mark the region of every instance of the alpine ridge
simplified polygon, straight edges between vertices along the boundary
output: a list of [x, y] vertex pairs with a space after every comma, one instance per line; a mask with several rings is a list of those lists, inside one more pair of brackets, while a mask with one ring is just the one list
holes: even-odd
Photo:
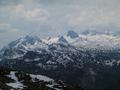
[[[106, 88], [111, 88], [115, 87], [116, 83], [119, 85], [120, 83], [116, 80], [120, 79], [120, 70], [119, 72], [120, 66], [120, 37], [116, 35], [106, 33], [98, 34], [82, 34], [84, 33], [78, 34], [73, 31], [68, 31], [69, 34], [55, 37], [52, 37], [48, 39], [40, 39], [39, 37], [35, 36], [26, 36], [12, 42], [3, 48], [0, 52], [0, 64], [1, 66], [14, 68], [18, 70], [21, 70], [29, 72], [29, 73], [40, 74], [48, 76], [58, 80], [63, 80], [67, 83], [72, 84], [77, 84], [81, 86], [87, 90], [106, 90]], [[120, 88], [119, 86], [116, 86], [116, 88]], [[110, 78], [113, 77], [115, 78]]]

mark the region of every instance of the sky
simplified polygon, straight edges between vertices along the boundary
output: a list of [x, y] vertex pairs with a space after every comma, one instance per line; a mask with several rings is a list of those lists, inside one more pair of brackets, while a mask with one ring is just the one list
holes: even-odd
[[61, 35], [65, 34], [68, 30], [73, 30], [79, 33], [80, 32], [86, 30], [94, 30], [92, 29], [99, 30], [108, 30], [113, 31], [120, 30], [120, 0], [0, 0], [0, 48], [12, 41], [17, 39], [22, 36], [30, 34], [39, 36], [41, 38], [45, 38], [45, 37]]

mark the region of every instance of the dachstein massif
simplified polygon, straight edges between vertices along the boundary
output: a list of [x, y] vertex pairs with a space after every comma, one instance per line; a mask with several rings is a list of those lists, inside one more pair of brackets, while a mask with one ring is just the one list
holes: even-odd
[[[74, 86], [77, 85], [81, 87], [82, 88], [74, 89], [57, 88], [53, 88], [45, 89], [46, 90], [96, 90], [120, 90], [120, 37], [118, 33], [106, 32], [89, 31], [85, 31], [82, 33], [78, 34], [75, 32], [71, 30], [72, 31], [68, 31], [67, 35], [59, 36], [55, 37], [51, 37], [44, 39], [40, 39], [39, 37], [35, 36], [28, 35], [20, 38], [14, 41], [13, 41], [1, 49], [0, 54], [0, 65], [1, 67], [12, 68], [16, 70], [23, 71], [29, 73], [33, 73], [29, 75], [29, 76], [34, 83], [34, 81], [35, 75], [38, 74], [43, 75], [50, 77], [49, 80], [46, 76], [47, 80], [47, 81], [51, 81], [51, 83], [55, 83], [56, 82], [52, 80], [61, 80], [65, 82], [66, 84]], [[17, 80], [14, 73], [18, 71], [9, 71], [8, 77], [12, 77], [18, 84], [22, 85], [21, 82], [18, 82], [18, 78]], [[50, 83], [45, 86], [50, 87]], [[34, 89], [37, 90], [45, 90], [43, 89]], [[16, 75], [20, 76], [19, 75], [18, 72], [17, 74]], [[24, 78], [25, 76], [27, 74], [24, 74]], [[8, 82], [8, 86], [10, 86], [9, 84]], [[38, 76], [41, 77], [43, 76]], [[39, 82], [39, 77], [38, 80]]]

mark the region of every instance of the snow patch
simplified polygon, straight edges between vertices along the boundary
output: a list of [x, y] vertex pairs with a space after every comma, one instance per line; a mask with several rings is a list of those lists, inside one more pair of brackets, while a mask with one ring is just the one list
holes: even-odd
[[30, 74], [31, 77], [33, 82], [36, 80], [34, 79], [36, 79], [48, 82], [53, 81], [54, 81], [54, 80], [48, 77], [41, 75], [36, 75]]
[[[111, 61], [105, 61], [105, 65], [110, 66], [112, 67], [116, 61], [117, 60], [113, 60]], [[118, 61], [118, 63], [119, 63], [119, 62]]]
[[50, 61], [45, 62], [48, 64], [56, 64], [56, 62], [53, 62], [49, 60]]
[[39, 58], [35, 58], [34, 61], [39, 61], [41, 59]]
[[14, 80], [14, 82], [12, 83], [6, 83], [7, 85], [16, 89], [22, 90], [25, 86], [19, 81], [18, 82], [18, 78], [16, 76], [14, 71], [12, 71], [11, 70], [10, 75], [7, 75], [8, 77]]

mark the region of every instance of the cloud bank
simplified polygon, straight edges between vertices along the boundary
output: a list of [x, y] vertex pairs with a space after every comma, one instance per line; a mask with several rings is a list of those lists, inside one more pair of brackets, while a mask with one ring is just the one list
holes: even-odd
[[18, 37], [22, 35], [29, 34], [36, 34], [42, 38], [50, 36], [56, 36], [61, 34], [65, 34], [68, 30], [72, 29], [78, 32], [80, 32], [87, 29], [106, 30], [106, 29], [114, 31], [117, 30], [119, 30], [120, 26], [120, 0], [0, 0], [0, 37], [1, 43], [0, 47], [12, 40], [14, 40]]

